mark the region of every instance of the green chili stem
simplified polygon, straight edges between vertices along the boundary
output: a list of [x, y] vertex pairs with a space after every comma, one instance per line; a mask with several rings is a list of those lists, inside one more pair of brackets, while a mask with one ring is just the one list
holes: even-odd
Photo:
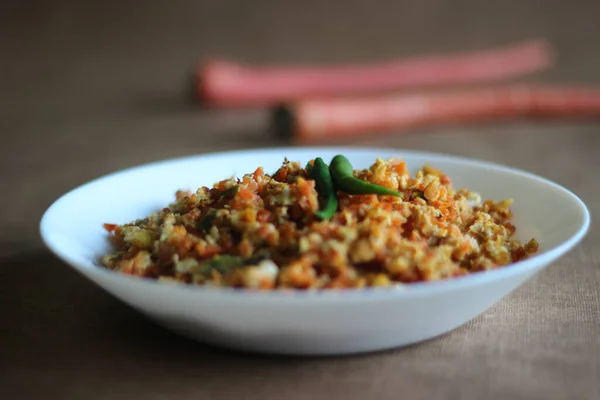
[[339, 190], [352, 195], [369, 194], [391, 195], [392, 196], [402, 197], [402, 194], [396, 191], [386, 188], [382, 186], [370, 183], [357, 178], [353, 174], [353, 167], [347, 158], [342, 155], [336, 155], [332, 160], [329, 169], [333, 181]]

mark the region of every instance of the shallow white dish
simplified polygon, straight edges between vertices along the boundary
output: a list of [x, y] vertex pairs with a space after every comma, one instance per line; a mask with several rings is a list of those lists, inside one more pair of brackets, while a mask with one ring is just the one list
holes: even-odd
[[[495, 164], [443, 155], [390, 149], [321, 147], [317, 148], [285, 148], [218, 153], [165, 161], [133, 168], [92, 181], [62, 196], [45, 212], [40, 227], [42, 238], [51, 251], [68, 264], [107, 291], [164, 326], [182, 334], [208, 343], [243, 350], [285, 354], [320, 355], [343, 354], [380, 350], [411, 344], [441, 335], [471, 320], [549, 264], [576, 246], [586, 234], [590, 223], [589, 213], [582, 201], [563, 187], [535, 175]], [[377, 158], [401, 157], [412, 172], [427, 163], [446, 172], [456, 188], [463, 187], [479, 192], [484, 199], [499, 200], [510, 197], [515, 200], [513, 208], [518, 239], [537, 238], [541, 253], [530, 259], [498, 270], [480, 273], [445, 281], [415, 284], [401, 289], [377, 289], [339, 292], [245, 292], [240, 290], [161, 284], [154, 281], [121, 275], [97, 266], [98, 258], [111, 250], [102, 223], [125, 223], [160, 209], [172, 201], [176, 190], [210, 186], [216, 181], [250, 172], [261, 164], [268, 173], [279, 167], [284, 157], [304, 163], [319, 156], [328, 161], [337, 153], [345, 154], [357, 169], [367, 167]]]

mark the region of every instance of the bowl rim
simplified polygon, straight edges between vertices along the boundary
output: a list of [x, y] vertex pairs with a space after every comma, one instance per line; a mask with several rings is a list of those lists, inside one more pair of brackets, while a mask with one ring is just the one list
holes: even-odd
[[[276, 297], [278, 301], [283, 300], [313, 298], [348, 301], [383, 300], [398, 296], [402, 297], [415, 295], [424, 296], [439, 294], [449, 291], [461, 290], [507, 279], [516, 275], [535, 273], [576, 247], [587, 235], [591, 222], [590, 212], [584, 202], [570, 190], [559, 184], [541, 176], [524, 170], [497, 163], [474, 158], [441, 153], [398, 148], [384, 148], [373, 146], [308, 146], [292, 147], [281, 146], [257, 149], [220, 150], [180, 157], [168, 158], [129, 167], [102, 175], [77, 186], [60, 196], [46, 209], [39, 223], [39, 233], [44, 244], [56, 257], [80, 273], [95, 281], [90, 275], [101, 275], [110, 280], [118, 280], [149, 289], [186, 291], [221, 296], [225, 298], [243, 296], [245, 300], [255, 299], [260, 300]], [[235, 157], [254, 153], [273, 154], [280, 154], [299, 152], [335, 151], [348, 154], [357, 154], [367, 152], [394, 152], [401, 153], [400, 157], [409, 156], [413, 157], [432, 158], [446, 162], [460, 163], [477, 168], [492, 169], [538, 181], [566, 194], [578, 207], [582, 214], [583, 220], [576, 233], [558, 245], [528, 259], [507, 265], [501, 268], [484, 271], [444, 280], [411, 283], [388, 287], [372, 288], [324, 290], [289, 289], [264, 291], [241, 288], [217, 287], [183, 284], [165, 284], [153, 279], [130, 276], [101, 268], [91, 268], [84, 266], [67, 252], [61, 250], [49, 240], [48, 219], [59, 204], [70, 196], [91, 186], [121, 175], [148, 168], [155, 168], [174, 163], [186, 163], [201, 159], [219, 158], [225, 156]]]

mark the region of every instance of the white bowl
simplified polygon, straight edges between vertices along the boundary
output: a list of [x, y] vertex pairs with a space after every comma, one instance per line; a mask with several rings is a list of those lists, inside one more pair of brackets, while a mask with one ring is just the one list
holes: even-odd
[[[322, 147], [318, 148], [285, 148], [218, 153], [159, 162], [118, 172], [90, 182], [62, 196], [44, 214], [40, 228], [43, 240], [55, 255], [110, 293], [162, 325], [179, 333], [209, 343], [241, 350], [298, 355], [327, 355], [366, 352], [402, 346], [432, 338], [452, 330], [475, 317], [578, 244], [586, 234], [590, 223], [589, 213], [582, 201], [563, 187], [535, 175], [495, 164], [450, 156], [391, 149]], [[484, 199], [502, 200], [509, 197], [515, 200], [513, 209], [518, 238], [523, 240], [535, 237], [540, 245], [540, 253], [530, 259], [499, 269], [444, 281], [420, 283], [399, 289], [377, 289], [319, 292], [247, 292], [237, 289], [225, 289], [158, 283], [152, 280], [126, 276], [98, 267], [98, 258], [111, 249], [102, 223], [124, 223], [158, 210], [170, 203], [177, 189], [195, 189], [229, 177], [251, 172], [261, 164], [268, 173], [279, 167], [284, 157], [304, 163], [317, 156], [329, 159], [339, 153], [346, 155], [357, 169], [367, 167], [377, 158], [402, 157], [412, 172], [426, 163], [447, 172], [456, 188], [463, 187], [479, 192]]]

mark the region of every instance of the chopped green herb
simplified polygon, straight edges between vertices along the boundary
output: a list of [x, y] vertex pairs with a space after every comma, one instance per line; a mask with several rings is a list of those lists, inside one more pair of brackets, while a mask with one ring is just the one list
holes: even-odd
[[198, 265], [198, 270], [193, 272], [201, 274], [207, 276], [209, 276], [213, 270], [215, 270], [223, 275], [228, 273], [234, 269], [246, 266], [243, 258], [237, 256], [227, 255], [218, 255], [213, 258], [209, 260], [203, 262]]
[[233, 197], [239, 190], [239, 186], [233, 186], [221, 192], [219, 198], [221, 199], [229, 197]]
[[238, 256], [228, 255], [217, 255], [213, 258], [202, 262], [190, 272], [209, 276], [213, 270], [218, 272], [223, 275], [227, 274], [235, 269], [242, 268], [246, 266], [255, 265], [261, 261], [270, 258], [270, 253], [267, 250], [259, 251], [250, 258], [243, 258]]
[[425, 199], [424, 194], [424, 192], [419, 190], [418, 190], [411, 192], [411, 199], [416, 199], [418, 198]]
[[208, 231], [212, 226], [212, 224], [215, 219], [217, 215], [217, 211], [213, 210], [210, 212], [201, 219], [197, 224], [197, 229], [204, 232]]

